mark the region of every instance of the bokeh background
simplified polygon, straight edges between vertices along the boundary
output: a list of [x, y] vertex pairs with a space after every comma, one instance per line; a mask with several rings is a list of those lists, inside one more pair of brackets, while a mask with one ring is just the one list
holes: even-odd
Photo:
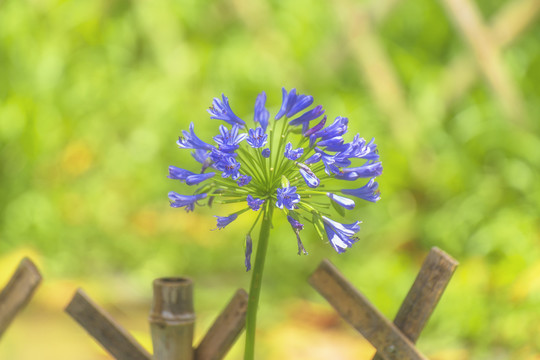
[[[105, 307], [149, 349], [151, 345], [146, 322], [153, 278], [182, 274], [193, 278], [196, 285], [197, 341], [238, 287], [248, 288], [249, 276], [243, 268], [243, 238], [252, 219], [245, 217], [216, 232], [214, 214], [227, 215], [226, 208], [201, 208], [192, 214], [168, 207], [167, 192], [187, 189], [166, 177], [169, 164], [191, 169], [195, 163], [187, 153], [174, 145], [182, 130], [194, 121], [200, 138], [211, 139], [220, 122], [210, 119], [206, 111], [213, 97], [226, 93], [236, 113], [250, 121], [256, 94], [266, 90], [271, 114], [279, 110], [282, 86], [313, 95], [331, 117], [341, 115], [350, 118], [350, 133], [377, 140], [385, 171], [379, 181], [383, 200], [349, 211], [346, 220], [363, 220], [359, 243], [340, 257], [308, 228], [302, 237], [310, 256], [297, 257], [295, 238], [288, 225], [276, 220], [267, 261], [258, 336], [258, 359], [369, 359], [374, 350], [332, 310], [305, 280], [323, 258], [329, 258], [387, 317], [393, 318], [430, 247], [439, 246], [461, 263], [417, 345], [431, 359], [540, 359], [540, 140], [538, 119], [540, 114], [540, 8], [539, 0], [295, 1], [142, 1], [2, 0], [0, 4], [0, 285], [4, 286], [22, 256], [31, 256], [46, 277], [36, 296], [0, 341], [0, 359], [110, 359], [63, 310], [77, 287], [83, 287], [92, 298]], [[241, 358], [242, 338], [227, 358]]]

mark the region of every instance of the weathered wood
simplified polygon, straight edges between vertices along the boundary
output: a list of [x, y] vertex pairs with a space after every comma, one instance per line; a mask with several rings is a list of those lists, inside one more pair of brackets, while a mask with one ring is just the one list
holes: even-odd
[[341, 0], [337, 3], [336, 10], [345, 31], [347, 49], [355, 59], [358, 68], [361, 72], [379, 109], [387, 118], [394, 137], [403, 147], [411, 147], [416, 145], [411, 139], [415, 138], [415, 134], [418, 130], [417, 122], [408, 106], [406, 92], [385, 49], [378, 36], [372, 13], [369, 9], [356, 1], [346, 0]]
[[328, 260], [323, 260], [317, 269], [309, 279], [310, 284], [336, 309], [341, 316], [361, 333], [380, 353], [385, 360], [407, 360], [426, 359], [402, 333], [396, 326], [389, 321], [358, 291], [346, 279]]
[[215, 321], [200, 343], [195, 352], [195, 360], [218, 360], [224, 358], [227, 353], [234, 343], [244, 328], [248, 302], [248, 295], [245, 290], [239, 289], [223, 311]]
[[34, 263], [29, 258], [25, 258], [19, 263], [18, 267], [8, 283], [0, 294], [0, 338], [4, 332], [21, 309], [29, 302], [42, 279], [41, 275]]
[[96, 304], [86, 295], [82, 289], [78, 289], [65, 310], [71, 317], [75, 320], [110, 353], [115, 358], [119, 360], [150, 360], [151, 356], [131, 335], [118, 324], [114, 320], [107, 312]]
[[154, 360], [193, 360], [194, 356], [193, 343], [193, 339], [195, 316], [193, 309], [193, 284], [191, 280], [186, 278], [163, 278], [154, 280], [153, 286], [154, 294], [152, 306], [149, 319], [154, 350]]
[[506, 46], [511, 42], [517, 39], [525, 29], [535, 22], [536, 18], [540, 12], [540, 1], [536, 0], [516, 0], [506, 2], [503, 7], [496, 15], [493, 19], [491, 28], [495, 38], [498, 42], [500, 46]]
[[[497, 41], [499, 47], [504, 48], [514, 41], [533, 23], [540, 12], [540, 1], [536, 0], [517, 0], [519, 1], [507, 2], [505, 5], [491, 20], [490, 30], [493, 35], [493, 39]], [[452, 106], [457, 100], [461, 99], [477, 80], [479, 75], [477, 67], [473, 57], [469, 52], [462, 52], [454, 57], [450, 62], [446, 69], [442, 78], [440, 86], [443, 90], [442, 96], [443, 100], [441, 103], [444, 106]], [[427, 91], [432, 91], [431, 88]]]
[[525, 106], [519, 93], [518, 89], [512, 81], [505, 68], [500, 52], [500, 47], [492, 33], [485, 24], [482, 19], [480, 12], [472, 1], [468, 0], [441, 0], [450, 18], [460, 32], [474, 54], [477, 60], [478, 68], [490, 85], [495, 95], [501, 104], [502, 108], [510, 119], [519, 122], [523, 120]]
[[[401, 306], [395, 318], [394, 323], [411, 342], [415, 343], [441, 297], [457, 266], [458, 262], [450, 256], [438, 248], [434, 247], [427, 256], [413, 284]], [[372, 360], [380, 360], [383, 358], [377, 353]]]

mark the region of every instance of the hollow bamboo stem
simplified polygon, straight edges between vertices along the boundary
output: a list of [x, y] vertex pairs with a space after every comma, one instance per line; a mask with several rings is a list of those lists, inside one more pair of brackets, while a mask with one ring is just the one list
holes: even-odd
[[193, 337], [195, 316], [193, 308], [193, 284], [191, 280], [186, 278], [162, 278], [154, 280], [153, 286], [154, 294], [152, 306], [149, 318], [152, 339], [154, 351], [154, 360], [193, 360], [194, 356], [193, 345]]

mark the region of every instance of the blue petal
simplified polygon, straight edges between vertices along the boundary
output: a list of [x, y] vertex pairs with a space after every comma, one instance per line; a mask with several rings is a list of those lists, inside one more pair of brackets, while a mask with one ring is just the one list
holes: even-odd
[[265, 133], [269, 122], [269, 112], [265, 107], [266, 97], [266, 93], [263, 91], [258, 95], [255, 103], [254, 116], [254, 122], [259, 123], [264, 131]]
[[250, 270], [251, 268], [251, 260], [250, 262], [252, 251], [252, 239], [249, 233], [246, 236], [245, 255], [245, 262], [246, 272]]
[[196, 149], [194, 150], [200, 149], [209, 151], [213, 149], [213, 146], [204, 142], [197, 137], [194, 132], [194, 125], [191, 121], [189, 128], [189, 132], [185, 131], [186, 130], [182, 131], [183, 135], [177, 142], [177, 145], [182, 149]]
[[325, 115], [320, 122], [312, 128], [307, 130], [304, 129], [303, 134], [306, 137], [310, 137], [310, 136], [318, 131], [323, 128], [326, 122], [327, 117]]
[[320, 184], [320, 179], [306, 166], [305, 168], [301, 168], [299, 169], [300, 173], [304, 179], [309, 188], [317, 188]]
[[298, 230], [302, 230], [304, 227], [305, 226], [298, 221], [289, 215], [287, 215], [287, 219], [293, 228], [293, 229]]
[[193, 211], [196, 201], [203, 199], [207, 197], [207, 193], [203, 193], [194, 195], [182, 195], [172, 191], [168, 193], [168, 197], [170, 201], [170, 206], [177, 208], [181, 207], [185, 207], [186, 211]]
[[359, 221], [352, 224], [342, 224], [338, 222], [332, 220], [325, 216], [321, 216], [324, 223], [324, 227], [330, 242], [333, 247], [338, 253], [343, 253], [349, 246], [350, 248], [357, 239], [353, 236], [360, 230]]
[[265, 201], [265, 200], [257, 198], [252, 198], [254, 197], [250, 194], [249, 194], [246, 199], [249, 207], [254, 211], [258, 211], [262, 205]]
[[354, 200], [344, 197], [336, 195], [332, 193], [327, 193], [327, 196], [345, 209], [350, 210], [354, 209], [355, 205], [355, 204]]
[[381, 162], [373, 162], [369, 161], [363, 165], [359, 167], [349, 168], [345, 168], [335, 175], [335, 178], [344, 180], [353, 181], [359, 178], [364, 178], [380, 176], [383, 170]]
[[344, 189], [340, 191], [345, 194], [354, 196], [365, 200], [373, 202], [377, 202], [380, 198], [380, 194], [378, 190], [378, 184], [375, 180], [375, 178], [371, 178], [367, 184], [359, 188], [355, 189]]
[[305, 112], [304, 114], [299, 117], [295, 119], [290, 121], [289, 123], [291, 126], [302, 125], [300, 124], [308, 123], [322, 115], [325, 111], [320, 104], [318, 106], [309, 111]]
[[215, 174], [215, 172], [209, 172], [211, 173], [197, 174], [191, 175], [186, 178], [186, 184], [189, 185], [193, 185], [198, 184], [213, 177]]
[[212, 115], [210, 119], [217, 119], [225, 121], [232, 125], [237, 125], [244, 128], [245, 123], [242, 119], [235, 115], [231, 108], [229, 104], [228, 98], [222, 93], [222, 100], [214, 97], [212, 105], [207, 111]]
[[228, 216], [227, 217], [215, 216], [217, 219], [217, 229], [222, 229], [235, 220], [238, 216], [238, 214], [232, 214]]

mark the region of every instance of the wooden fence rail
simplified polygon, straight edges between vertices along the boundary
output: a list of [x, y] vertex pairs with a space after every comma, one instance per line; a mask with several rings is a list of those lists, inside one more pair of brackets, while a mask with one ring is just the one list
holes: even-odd
[[[163, 278], [154, 280], [154, 295], [149, 319], [154, 350], [153, 356], [145, 349], [103, 309], [98, 305], [82, 290], [78, 289], [65, 310], [74, 319], [117, 360], [216, 360], [224, 358], [244, 328], [247, 308], [248, 294], [240, 288], [215, 321], [197, 347], [193, 347], [193, 330], [195, 319], [193, 308], [193, 284], [189, 278]], [[458, 264], [452, 257], [437, 248], [432, 248], [425, 260], [412, 286], [402, 304], [392, 324], [328, 261], [324, 259], [308, 281], [338, 312], [343, 318], [357, 329], [377, 350], [374, 360], [415, 360], [426, 359], [414, 345], [441, 297]], [[30, 300], [41, 280], [41, 275], [33, 263], [25, 257], [21, 262], [9, 282], [0, 294], [0, 337], [18, 313]]]
[[27, 304], [31, 299], [42, 279], [41, 275], [34, 263], [29, 258], [25, 258], [20, 262], [18, 267], [8, 283], [0, 294], [0, 338], [16, 316]]
[[412, 360], [427, 359], [413, 346], [443, 293], [458, 264], [453, 258], [437, 248], [433, 248], [428, 255], [414, 283], [404, 301], [393, 323], [388, 320], [356, 289], [348, 281], [327, 259], [323, 261], [309, 279], [310, 284], [336, 309], [341, 316], [361, 333], [378, 351], [373, 359], [398, 360]]
[[192, 282], [186, 278], [163, 278], [154, 280], [154, 295], [149, 318], [154, 352], [153, 357], [102, 308], [91, 300], [81, 289], [77, 290], [65, 311], [76, 321], [93, 337], [115, 358], [119, 360], [137, 359], [144, 360], [215, 360], [222, 359], [230, 349], [244, 328], [248, 295], [243, 289], [239, 289], [206, 334], [198, 347], [194, 348], [192, 344], [195, 315], [193, 311]]

